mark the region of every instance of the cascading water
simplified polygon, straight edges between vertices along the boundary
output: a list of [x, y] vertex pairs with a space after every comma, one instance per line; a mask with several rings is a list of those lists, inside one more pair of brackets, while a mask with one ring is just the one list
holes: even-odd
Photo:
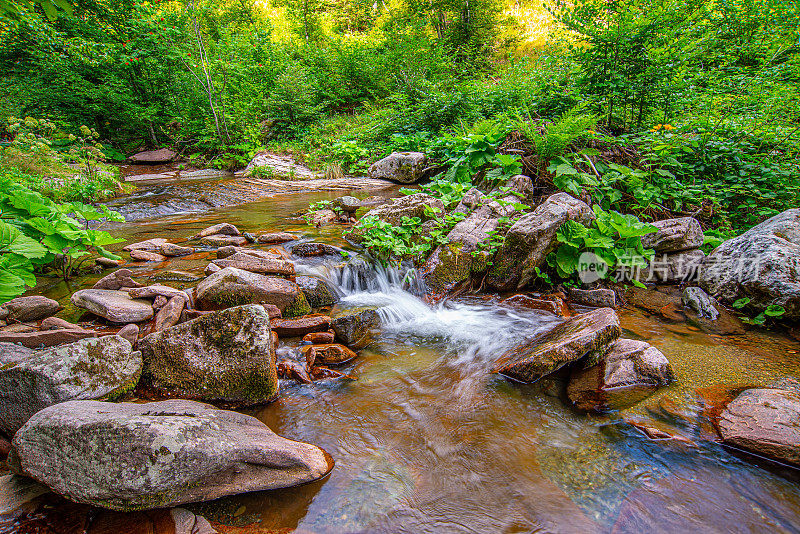
[[431, 304], [423, 300], [426, 293], [424, 282], [412, 266], [388, 267], [370, 261], [362, 256], [354, 256], [349, 262], [298, 266], [298, 274], [316, 276], [325, 280], [339, 293], [341, 307], [374, 307], [381, 318], [383, 334], [399, 340], [410, 340], [441, 345], [450, 352], [458, 354], [458, 360], [494, 358], [521, 339], [536, 334], [558, 322], [557, 318], [530, 311], [522, 311], [516, 308], [501, 306], [494, 300], [447, 299]]

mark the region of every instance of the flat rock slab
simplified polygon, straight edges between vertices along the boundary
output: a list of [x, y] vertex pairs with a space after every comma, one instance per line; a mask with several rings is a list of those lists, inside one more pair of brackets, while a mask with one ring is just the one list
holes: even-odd
[[248, 305], [215, 312], [149, 335], [138, 341], [144, 361], [143, 380], [156, 389], [197, 399], [229, 402], [241, 405], [253, 405], [265, 403], [275, 398], [279, 391], [274, 348], [270, 338], [270, 320], [267, 311], [260, 305]]
[[725, 443], [764, 456], [795, 465], [800, 465], [800, 398], [791, 392], [777, 389], [750, 389], [742, 392], [729, 404], [720, 416], [718, 423], [720, 433]]
[[271, 322], [272, 331], [276, 333], [279, 337], [300, 337], [313, 332], [323, 332], [329, 329], [330, 323], [330, 318], [326, 316], [311, 316], [309, 317], [302, 317], [294, 319], [273, 319]]
[[132, 164], [162, 164], [170, 162], [175, 158], [177, 154], [171, 150], [164, 148], [160, 149], [140, 152], [133, 155], [128, 158]]
[[260, 257], [245, 253], [236, 253], [231, 256], [221, 259], [213, 260], [213, 263], [222, 268], [229, 267], [233, 267], [255, 273], [286, 276], [291, 276], [295, 274], [295, 268], [293, 264], [282, 259], [268, 258]]
[[151, 319], [154, 314], [151, 303], [144, 300], [131, 299], [126, 291], [91, 289], [85, 289], [74, 293], [71, 298], [71, 303], [77, 307], [85, 309], [112, 322], [125, 324], [145, 321]]
[[0, 360], [0, 431], [11, 436], [34, 414], [45, 407], [70, 400], [83, 399], [113, 399], [132, 389], [137, 383], [142, 370], [142, 356], [138, 353], [132, 353], [131, 343], [118, 336], [106, 336], [102, 338], [85, 340], [31, 353], [23, 359], [16, 358], [10, 363]]
[[46, 347], [50, 347], [67, 343], [71, 343], [83, 339], [98, 337], [98, 332], [80, 328], [70, 329], [60, 328], [29, 332], [13, 333], [0, 332], [0, 342], [9, 343], [15, 343], [31, 349]]
[[255, 418], [192, 401], [170, 400], [144, 404], [73, 401], [50, 407], [37, 413], [15, 436], [9, 462], [13, 472], [31, 477], [73, 501], [121, 511], [130, 511], [169, 507], [187, 503], [211, 500], [234, 494], [290, 487], [318, 479], [326, 475], [334, 465], [330, 456], [317, 446], [281, 438]]
[[601, 354], [619, 337], [621, 332], [619, 320], [614, 310], [607, 308], [600, 308], [590, 312], [574, 316], [544, 334], [529, 340], [524, 341], [508, 351], [495, 362], [492, 371], [522, 382], [534, 382], [570, 363], [580, 360], [590, 353]]

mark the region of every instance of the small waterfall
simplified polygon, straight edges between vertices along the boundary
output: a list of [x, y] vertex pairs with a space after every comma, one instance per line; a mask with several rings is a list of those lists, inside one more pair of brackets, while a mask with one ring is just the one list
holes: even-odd
[[348, 307], [374, 307], [381, 318], [383, 333], [397, 339], [417, 343], [421, 341], [440, 344], [466, 358], [494, 358], [518, 341], [558, 322], [557, 318], [500, 305], [495, 302], [468, 302], [446, 299], [435, 304], [426, 303], [423, 298], [426, 293], [424, 282], [412, 266], [387, 267], [371, 262], [363, 256], [354, 256], [347, 264], [326, 264], [302, 267], [298, 265], [298, 273], [323, 278], [340, 296], [340, 305]]

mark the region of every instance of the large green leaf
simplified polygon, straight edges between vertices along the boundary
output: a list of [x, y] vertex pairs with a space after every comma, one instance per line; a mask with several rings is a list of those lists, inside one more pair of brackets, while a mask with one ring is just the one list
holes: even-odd
[[47, 249], [39, 242], [25, 235], [17, 228], [3, 221], [0, 221], [0, 251], [9, 252], [31, 259], [43, 258], [47, 253]]

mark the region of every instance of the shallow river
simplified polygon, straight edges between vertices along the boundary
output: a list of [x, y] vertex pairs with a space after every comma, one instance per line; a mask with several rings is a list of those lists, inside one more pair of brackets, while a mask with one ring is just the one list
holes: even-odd
[[[625, 336], [644, 339], [662, 350], [675, 367], [677, 383], [627, 410], [606, 415], [580, 415], [563, 403], [554, 385], [517, 385], [488, 372], [491, 362], [514, 341], [555, 324], [555, 316], [498, 305], [498, 298], [471, 297], [431, 307], [386, 280], [367, 291], [345, 286], [344, 305], [381, 304], [384, 323], [382, 336], [343, 370], [357, 381], [327, 381], [304, 386], [283, 380], [280, 400], [251, 412], [280, 435], [322, 446], [337, 462], [328, 478], [303, 487], [241, 496], [188, 507], [221, 526], [223, 532], [493, 532], [800, 532], [800, 485], [793, 471], [749, 463], [717, 444], [706, 408], [729, 389], [752, 385], [796, 386], [800, 373], [800, 345], [776, 334], [714, 335], [683, 323], [671, 324], [636, 310], [620, 310]], [[345, 247], [340, 226], [315, 229], [288, 216], [312, 201], [340, 196], [343, 192], [289, 195], [197, 215], [162, 215], [116, 226], [114, 231], [131, 241], [163, 236], [178, 242], [205, 227], [222, 221], [234, 223], [243, 231], [290, 230], [320, 241]], [[168, 263], [134, 268], [140, 278], [175, 269], [200, 273], [212, 256], [202, 253]], [[98, 278], [90, 277], [73, 282], [45, 284], [41, 291], [68, 304], [68, 295]], [[660, 429], [682, 439], [651, 439], [630, 423]], [[67, 310], [65, 318], [77, 318], [77, 311]]]

